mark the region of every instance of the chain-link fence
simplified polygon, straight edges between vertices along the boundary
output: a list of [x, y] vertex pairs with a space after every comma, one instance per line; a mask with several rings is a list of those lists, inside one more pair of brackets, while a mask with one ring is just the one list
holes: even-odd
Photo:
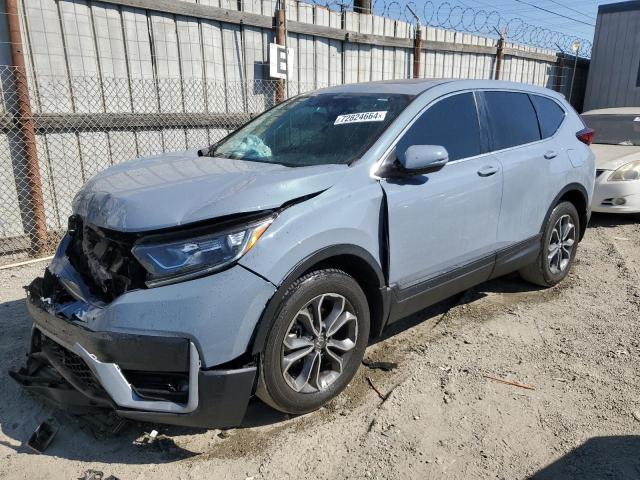
[[[0, 264], [30, 256], [44, 255], [52, 252], [66, 228], [74, 195], [90, 177], [107, 167], [134, 158], [167, 152], [202, 148], [215, 142], [276, 103], [277, 82], [268, 80], [216, 83], [175, 79], [139, 80], [82, 78], [64, 79], [45, 78], [30, 86], [30, 97], [39, 99], [29, 116], [21, 115], [18, 106], [18, 86], [21, 76], [15, 67], [0, 66], [0, 80], [2, 99], [0, 106]], [[302, 85], [297, 85], [296, 91], [309, 89]]]

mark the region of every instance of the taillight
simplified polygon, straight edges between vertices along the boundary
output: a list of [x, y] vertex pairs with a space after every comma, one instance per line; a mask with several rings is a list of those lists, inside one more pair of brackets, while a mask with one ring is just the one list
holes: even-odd
[[586, 145], [590, 145], [593, 141], [594, 140], [595, 132], [593, 129], [587, 127], [577, 132], [576, 135], [577, 139], [586, 144]]

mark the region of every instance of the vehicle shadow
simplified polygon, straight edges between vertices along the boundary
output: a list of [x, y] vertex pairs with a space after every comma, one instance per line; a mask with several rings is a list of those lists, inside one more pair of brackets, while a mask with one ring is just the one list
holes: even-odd
[[608, 478], [619, 480], [634, 480], [640, 478], [640, 436], [631, 435], [627, 436], [618, 436], [596, 437], [590, 439], [561, 458], [540, 470], [530, 477], [530, 480], [598, 480]]
[[[24, 300], [0, 303], [0, 318], [4, 331], [0, 339], [0, 362], [6, 367], [0, 374], [0, 448], [5, 447], [13, 450], [20, 454], [35, 454], [25, 443], [41, 421], [50, 420], [59, 426], [58, 434], [44, 454], [74, 460], [92, 462], [138, 464], [172, 462], [200, 454], [182, 448], [173, 441], [180, 436], [202, 434], [224, 436], [220, 431], [203, 429], [129, 422], [116, 434], [110, 431], [111, 426], [105, 424], [105, 429], [96, 427], [96, 419], [73, 415], [48, 406], [39, 398], [28, 393], [9, 377], [6, 370], [18, 368], [24, 363], [29, 342], [31, 323]], [[537, 288], [522, 281], [516, 275], [493, 280], [446, 300], [395, 323], [387, 328], [382, 336], [372, 341], [372, 345], [389, 338], [420, 323], [431, 321], [444, 313], [455, 305], [474, 302], [491, 292], [531, 292]], [[245, 429], [281, 423], [294, 417], [274, 410], [257, 399], [252, 399], [240, 429]], [[162, 441], [149, 444], [137, 441], [153, 428], [159, 431]]]
[[588, 227], [597, 227], [614, 228], [623, 225], [635, 225], [640, 224], [640, 214], [611, 214], [594, 212], [591, 217]]
[[414, 327], [419, 324], [432, 321], [440, 317], [453, 307], [459, 305], [470, 304], [479, 300], [492, 293], [500, 293], [504, 294], [517, 293], [528, 293], [543, 290], [543, 288], [532, 284], [522, 280], [516, 272], [496, 279], [490, 280], [477, 286], [453, 296], [423, 310], [417, 312], [407, 317], [397, 321], [385, 328], [381, 336], [372, 340], [370, 344], [375, 344], [388, 339], [398, 334]]

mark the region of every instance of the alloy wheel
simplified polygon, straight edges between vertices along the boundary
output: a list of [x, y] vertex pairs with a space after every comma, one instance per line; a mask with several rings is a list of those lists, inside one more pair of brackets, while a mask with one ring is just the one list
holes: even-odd
[[339, 378], [346, 366], [351, 352], [356, 346], [358, 334], [358, 322], [353, 308], [343, 295], [327, 293], [314, 298], [299, 310], [290, 324], [283, 341], [281, 359], [281, 368], [284, 379], [294, 391], [304, 393], [314, 393], [325, 390]]
[[570, 215], [564, 215], [559, 218], [555, 224], [550, 237], [547, 256], [549, 268], [552, 274], [557, 274], [564, 271], [568, 266], [571, 260], [572, 252], [575, 244], [576, 230]]

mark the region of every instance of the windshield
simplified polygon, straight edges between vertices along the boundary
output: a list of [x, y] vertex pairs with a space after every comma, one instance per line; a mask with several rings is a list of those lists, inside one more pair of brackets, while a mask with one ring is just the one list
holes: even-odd
[[598, 115], [583, 115], [582, 118], [587, 126], [595, 130], [595, 135], [593, 143], [615, 145], [640, 146], [640, 116], [636, 115]]
[[297, 97], [268, 111], [212, 147], [208, 156], [281, 164], [293, 167], [328, 164], [346, 164], [356, 159], [364, 153], [413, 98], [409, 95], [385, 94], [326, 93], [317, 95]]

